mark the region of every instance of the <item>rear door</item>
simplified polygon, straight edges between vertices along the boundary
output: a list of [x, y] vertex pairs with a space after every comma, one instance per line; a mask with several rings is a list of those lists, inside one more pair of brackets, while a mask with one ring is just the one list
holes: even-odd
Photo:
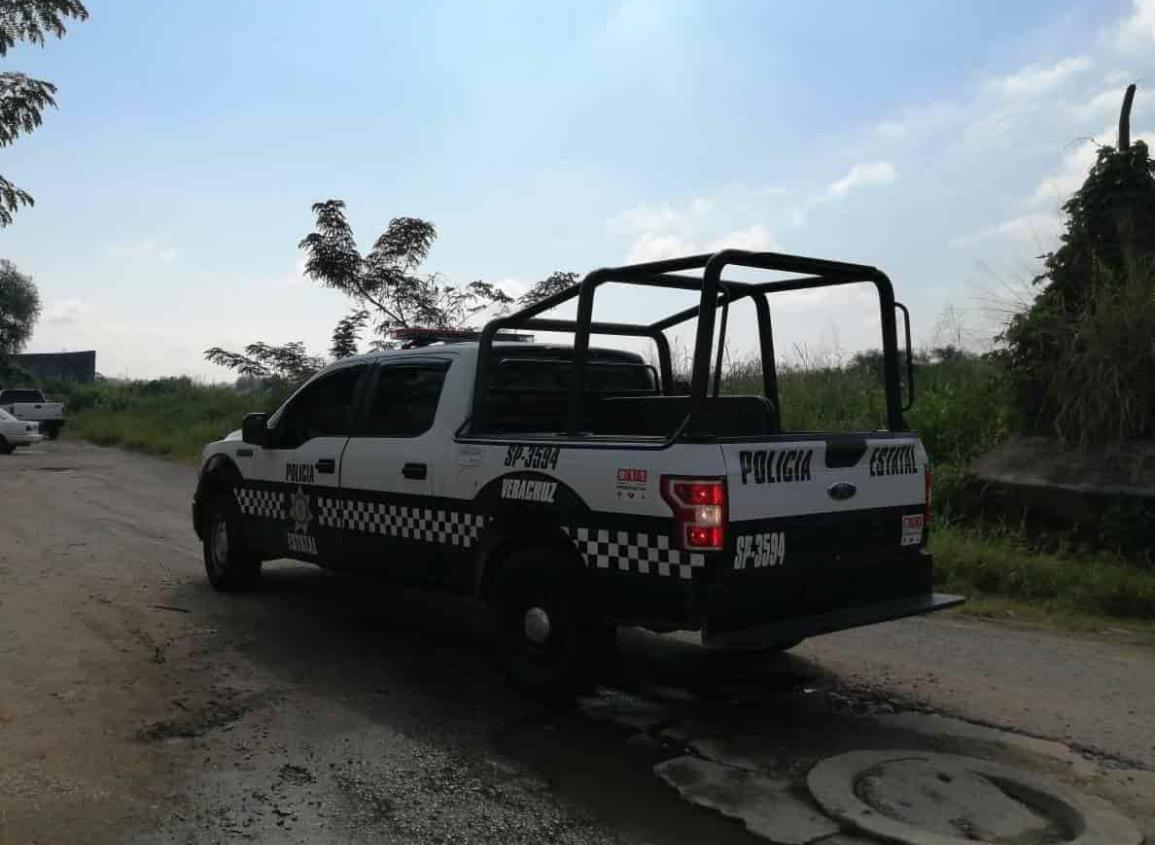
[[447, 515], [434, 496], [435, 488], [445, 484], [438, 476], [453, 431], [441, 431], [435, 424], [445, 381], [453, 358], [433, 356], [419, 358], [407, 356], [397, 359], [384, 359], [376, 368], [362, 420], [345, 450], [342, 466], [342, 484], [346, 505], [346, 556], [351, 566], [374, 570], [405, 580], [433, 581], [440, 578], [439, 554], [449, 528]]
[[922, 445], [914, 435], [800, 435], [797, 440], [722, 445], [728, 476], [730, 533], [729, 581], [746, 586], [753, 603], [777, 616], [805, 615], [883, 600], [928, 589], [921, 574], [929, 570], [917, 559], [925, 537], [923, 521], [927, 462]]
[[342, 510], [339, 492], [341, 459], [352, 429], [357, 401], [372, 367], [366, 362], [328, 370], [311, 381], [287, 402], [270, 421], [270, 446], [252, 448], [253, 456], [239, 461], [246, 481], [237, 494], [252, 545], [269, 557], [293, 557], [336, 566], [342, 554]]

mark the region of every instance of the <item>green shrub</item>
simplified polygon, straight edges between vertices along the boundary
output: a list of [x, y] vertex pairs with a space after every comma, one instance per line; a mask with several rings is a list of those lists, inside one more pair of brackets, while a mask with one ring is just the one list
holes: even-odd
[[1023, 600], [1056, 610], [1149, 620], [1155, 618], [1155, 572], [1137, 569], [1111, 554], [1064, 551], [1039, 552], [1031, 548], [1013, 531], [980, 531], [955, 525], [936, 524], [931, 533], [931, 548], [935, 555], [936, 584], [943, 589], [971, 596], [994, 595]]
[[1085, 183], [1064, 206], [1069, 223], [1060, 248], [1046, 257], [1044, 273], [1034, 281], [1045, 285], [1029, 309], [1012, 319], [1002, 337], [1006, 344], [1005, 356], [1014, 375], [1020, 427], [1027, 432], [1055, 436], [1079, 445], [1155, 435], [1155, 258], [1155, 164], [1142, 141], [1124, 150], [1103, 147]]
[[283, 401], [288, 390], [285, 386], [244, 391], [232, 387], [199, 384], [186, 377], [143, 381], [108, 381], [85, 385], [62, 382], [48, 384], [45, 389], [67, 402], [68, 433], [102, 445], [114, 445], [182, 460], [195, 460], [206, 443], [213, 441], [240, 427], [244, 414], [253, 411], [272, 411]]

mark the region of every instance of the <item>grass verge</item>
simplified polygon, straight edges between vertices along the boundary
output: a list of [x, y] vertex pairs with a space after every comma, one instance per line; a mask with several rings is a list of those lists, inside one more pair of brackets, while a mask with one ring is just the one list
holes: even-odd
[[87, 385], [69, 385], [51, 392], [61, 394], [66, 403], [67, 424], [64, 430], [68, 436], [107, 446], [116, 446], [189, 463], [197, 461], [205, 445], [240, 427], [243, 416], [248, 412], [275, 409], [284, 396], [270, 391], [239, 391], [231, 387], [202, 385], [184, 377], [144, 382], [113, 383], [109, 382]]
[[1102, 552], [1036, 552], [1014, 533], [981, 531], [955, 525], [939, 525], [932, 530], [931, 549], [935, 555], [937, 588], [966, 595], [971, 599], [970, 614], [983, 615], [985, 611], [1011, 609], [1011, 605], [992, 604], [991, 599], [1010, 600], [1020, 607], [1026, 606], [1050, 618], [1067, 621], [1065, 627], [1096, 624], [1093, 620], [1106, 618], [1128, 620], [1150, 627], [1155, 620], [1155, 571], [1143, 570]]

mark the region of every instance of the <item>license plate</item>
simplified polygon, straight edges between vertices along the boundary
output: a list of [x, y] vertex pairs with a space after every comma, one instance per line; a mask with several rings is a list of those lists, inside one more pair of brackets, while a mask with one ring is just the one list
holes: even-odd
[[924, 516], [921, 514], [913, 515], [902, 515], [902, 522], [901, 545], [904, 546], [917, 545], [921, 543], [923, 534], [924, 522]]

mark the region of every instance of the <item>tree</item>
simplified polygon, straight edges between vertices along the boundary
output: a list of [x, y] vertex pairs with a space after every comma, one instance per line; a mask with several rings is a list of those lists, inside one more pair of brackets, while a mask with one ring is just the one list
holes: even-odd
[[19, 272], [14, 264], [8, 260], [0, 259], [0, 360], [23, 349], [30, 338], [41, 308], [37, 289], [31, 278]]
[[573, 286], [578, 280], [578, 274], [570, 271], [556, 271], [548, 277], [538, 282], [527, 292], [518, 299], [518, 304], [524, 307], [534, 304], [563, 291]]
[[[64, 21], [68, 18], [87, 20], [88, 12], [80, 0], [4, 0], [0, 13], [0, 58], [22, 40], [42, 47], [48, 34], [61, 38], [66, 32]], [[49, 82], [30, 78], [19, 72], [0, 72], [0, 147], [10, 146], [20, 135], [31, 132], [41, 125], [43, 110], [56, 105], [54, 97], [57, 88]], [[0, 228], [10, 225], [19, 207], [34, 205], [32, 196], [0, 175]]]
[[307, 235], [298, 245], [307, 253], [305, 274], [324, 285], [341, 291], [352, 297], [360, 308], [370, 313], [375, 333], [383, 340], [391, 329], [424, 325], [442, 328], [459, 328], [479, 313], [490, 308], [506, 309], [514, 300], [492, 283], [476, 281], [460, 287], [445, 284], [437, 273], [420, 275], [417, 271], [436, 238], [436, 230], [432, 223], [417, 218], [395, 217], [364, 257], [357, 247], [352, 229], [345, 216], [345, 202], [335, 199], [315, 204], [312, 209], [316, 217], [315, 231]]
[[1118, 147], [1102, 146], [1084, 183], [1062, 207], [1068, 222], [1059, 248], [1046, 256], [1043, 271], [1034, 281], [1041, 289], [1029, 308], [1013, 317], [1000, 338], [1006, 345], [1004, 356], [1013, 376], [1025, 431], [1051, 435], [1079, 443], [1155, 435], [1155, 316], [1155, 165], [1144, 142], [1130, 140], [1129, 119], [1134, 86], [1130, 86], [1121, 113]]
[[259, 341], [246, 346], [243, 353], [234, 353], [215, 346], [205, 351], [205, 357], [209, 362], [237, 371], [240, 375], [260, 380], [293, 383], [304, 381], [325, 365], [324, 359], [309, 355], [300, 341], [274, 346]]
[[360, 332], [368, 318], [368, 312], [364, 310], [358, 310], [351, 313], [339, 321], [333, 332], [330, 353], [333, 359], [338, 360], [356, 355], [358, 351], [357, 346]]
[[[314, 203], [315, 231], [305, 236], [299, 245], [307, 254], [305, 274], [328, 287], [342, 291], [355, 301], [355, 309], [339, 321], [332, 332], [330, 354], [336, 360], [356, 354], [361, 333], [370, 323], [377, 337], [369, 344], [376, 349], [393, 345], [388, 336], [393, 329], [411, 327], [460, 328], [489, 308], [503, 313], [515, 300], [494, 284], [478, 280], [460, 287], [446, 284], [438, 274], [420, 274], [418, 270], [436, 239], [436, 229], [429, 221], [408, 217], [394, 218], [366, 255], [360, 254], [341, 199]], [[301, 380], [323, 365], [323, 360], [308, 355], [300, 341], [273, 347], [258, 341], [239, 353], [215, 347], [205, 351], [206, 360], [231, 369], [250, 379]], [[537, 283], [516, 302], [527, 306], [570, 287], [577, 280], [577, 273], [558, 271]]]

